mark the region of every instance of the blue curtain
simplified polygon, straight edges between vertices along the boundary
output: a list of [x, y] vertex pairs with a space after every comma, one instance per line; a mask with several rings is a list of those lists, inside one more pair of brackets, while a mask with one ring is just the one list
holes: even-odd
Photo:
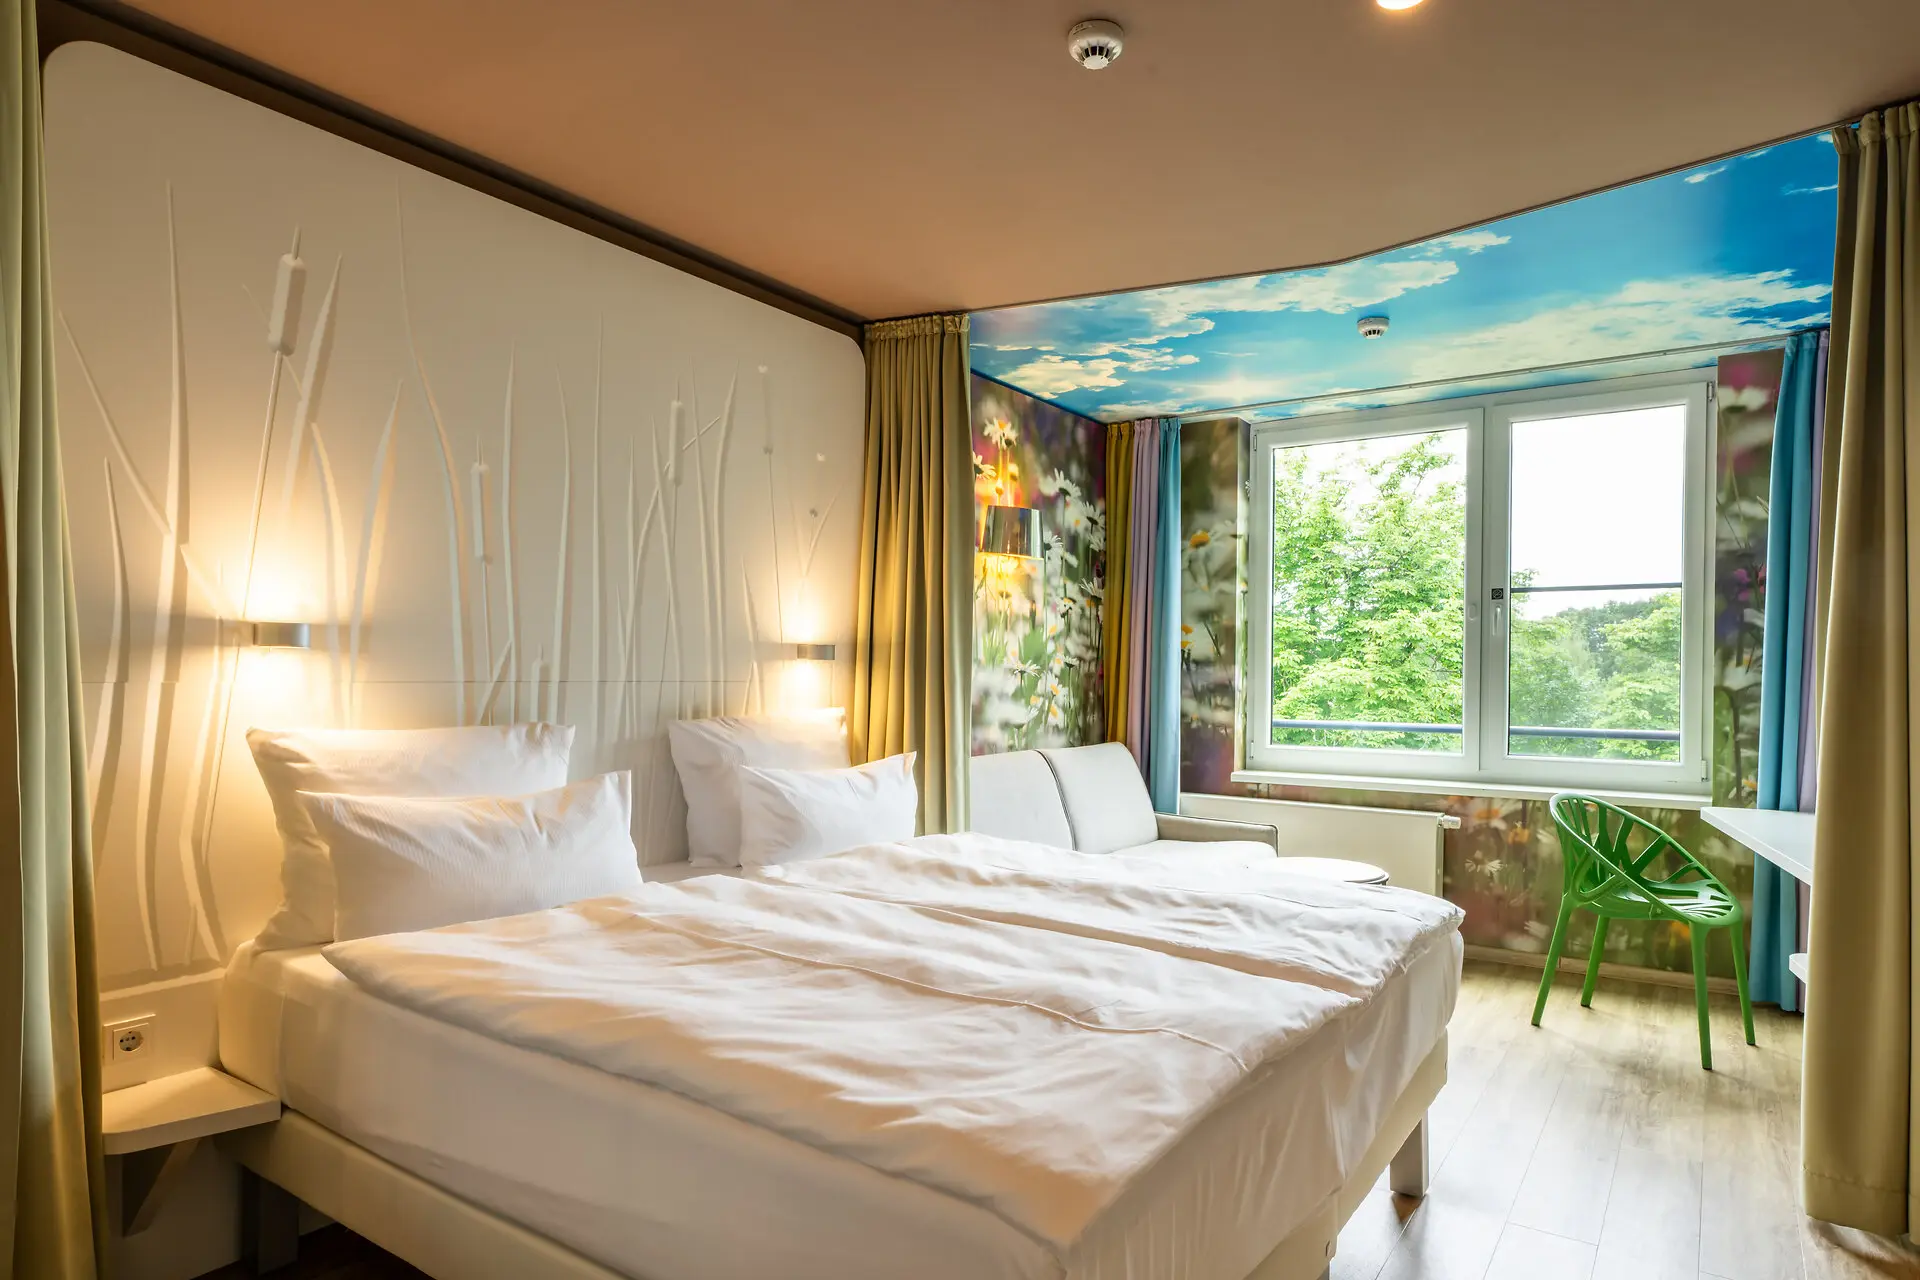
[[[1819, 333], [1796, 334], [1787, 347], [1776, 417], [1770, 486], [1757, 807], [1765, 809], [1800, 810], [1802, 761], [1811, 727], [1803, 721], [1803, 687], [1808, 671], [1808, 616], [1812, 603], [1813, 545], [1815, 526], [1817, 405], [1822, 399]], [[1786, 966], [1799, 937], [1798, 881], [1763, 858], [1755, 857], [1750, 978], [1753, 1001], [1775, 1003], [1787, 1011], [1799, 1009], [1799, 985]]]
[[1165, 419], [1161, 422], [1159, 472], [1160, 497], [1154, 539], [1148, 646], [1146, 764], [1148, 788], [1155, 810], [1171, 814], [1177, 812], [1180, 768], [1180, 662], [1181, 570], [1180, 433], [1178, 419]]

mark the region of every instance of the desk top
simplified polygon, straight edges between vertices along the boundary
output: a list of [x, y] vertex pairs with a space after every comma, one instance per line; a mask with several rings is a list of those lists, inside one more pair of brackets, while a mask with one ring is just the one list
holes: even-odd
[[1813, 885], [1814, 814], [1807, 813], [1725, 807], [1706, 807], [1699, 812], [1705, 822], [1733, 838], [1804, 883]]

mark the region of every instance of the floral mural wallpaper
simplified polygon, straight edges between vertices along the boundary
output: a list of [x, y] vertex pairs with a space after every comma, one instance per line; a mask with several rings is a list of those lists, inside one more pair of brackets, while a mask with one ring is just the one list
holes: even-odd
[[980, 554], [975, 557], [972, 750], [977, 754], [1049, 746], [1083, 745], [1104, 740], [1104, 692], [1101, 649], [1105, 548], [1105, 427], [976, 375], [972, 384], [976, 512], [995, 505], [1038, 509], [1042, 555], [1035, 559]]
[[[1562, 853], [1545, 802], [1513, 798], [1432, 796], [1289, 786], [1247, 787], [1230, 782], [1242, 737], [1235, 694], [1245, 660], [1243, 633], [1246, 434], [1237, 421], [1190, 424], [1183, 431], [1183, 791], [1254, 794], [1285, 800], [1444, 810], [1461, 818], [1461, 827], [1446, 834], [1445, 894], [1467, 912], [1463, 931], [1468, 944], [1531, 952], [1545, 951], [1560, 893]], [[1718, 363], [1715, 552], [1714, 802], [1751, 806], [1755, 790], [1769, 465], [1782, 353], [1774, 350], [1725, 356]], [[1672, 834], [1746, 900], [1751, 892], [1752, 856], [1704, 824], [1692, 809], [1644, 808], [1635, 811]], [[1604, 960], [1626, 965], [1687, 972], [1692, 964], [1684, 927], [1623, 923], [1609, 932]], [[1592, 917], [1575, 915], [1567, 954], [1583, 959], [1591, 942]], [[1712, 973], [1731, 975], [1731, 953], [1717, 940], [1709, 956]]]

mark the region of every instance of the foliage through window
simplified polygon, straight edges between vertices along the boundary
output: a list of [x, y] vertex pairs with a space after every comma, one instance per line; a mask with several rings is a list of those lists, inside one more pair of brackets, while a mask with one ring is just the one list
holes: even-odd
[[1262, 426], [1255, 438], [1257, 564], [1252, 615], [1265, 629], [1267, 663], [1255, 665], [1249, 707], [1249, 762], [1255, 769], [1683, 792], [1704, 790], [1705, 386], [1669, 380], [1460, 402], [1410, 413], [1356, 415]]

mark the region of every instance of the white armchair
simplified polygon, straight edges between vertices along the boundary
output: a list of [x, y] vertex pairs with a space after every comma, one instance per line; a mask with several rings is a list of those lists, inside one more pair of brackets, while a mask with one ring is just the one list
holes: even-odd
[[970, 765], [972, 831], [1093, 853], [1237, 862], [1278, 856], [1279, 833], [1272, 825], [1156, 814], [1134, 758], [1123, 744], [1111, 743], [1085, 747], [1043, 749], [973, 757]]

